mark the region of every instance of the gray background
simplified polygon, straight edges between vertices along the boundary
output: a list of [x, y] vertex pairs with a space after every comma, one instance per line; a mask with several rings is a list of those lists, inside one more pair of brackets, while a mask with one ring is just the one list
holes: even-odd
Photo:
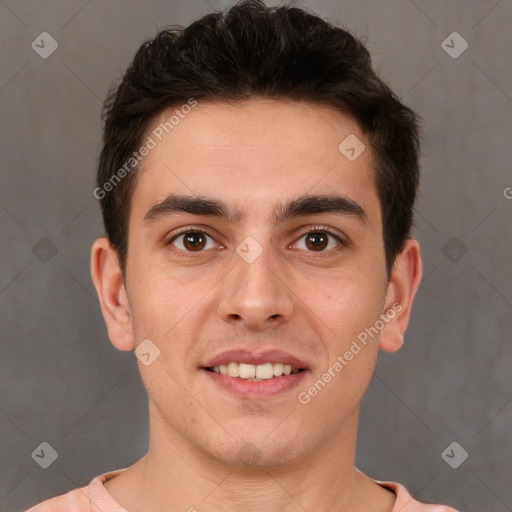
[[[510, 61], [512, 8], [511, 1], [343, 1], [311, 0], [302, 4], [320, 15], [347, 26], [368, 43], [378, 70], [404, 101], [423, 116], [425, 135], [422, 184], [417, 213], [416, 234], [423, 248], [424, 276], [403, 350], [393, 355], [381, 352], [375, 375], [362, 407], [356, 466], [375, 479], [401, 481], [420, 501], [445, 503], [467, 512], [503, 512], [512, 510], [511, 348], [509, 342], [512, 296], [510, 254], [512, 200], [505, 196], [512, 185], [510, 139], [512, 96]], [[89, 272], [90, 245], [103, 232], [96, 200], [92, 196], [94, 170], [100, 146], [100, 104], [112, 82], [118, 80], [139, 45], [169, 23], [187, 24], [197, 17], [228, 4], [221, 1], [6, 1], [0, 2], [0, 83], [1, 153], [0, 220], [1, 267], [0, 276], [0, 510], [21, 511], [39, 501], [83, 485], [102, 472], [127, 467], [146, 453], [148, 440], [147, 401], [132, 353], [118, 352], [109, 342]], [[30, 455], [43, 442], [48, 442], [60, 455], [48, 469], [42, 469]], [[43, 60], [30, 45], [45, 30], [60, 44], [51, 56]], [[455, 470], [440, 455], [454, 440], [470, 454], [467, 460]], [[457, 59], [448, 55], [440, 44], [456, 30], [470, 45]]]

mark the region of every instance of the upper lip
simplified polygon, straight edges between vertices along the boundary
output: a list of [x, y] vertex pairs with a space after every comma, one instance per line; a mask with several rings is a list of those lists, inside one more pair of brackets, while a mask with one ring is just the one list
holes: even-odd
[[274, 349], [258, 352], [253, 352], [243, 349], [233, 349], [221, 353], [208, 360], [201, 367], [208, 368], [229, 364], [231, 362], [235, 362], [256, 365], [267, 363], [275, 363], [290, 364], [293, 368], [308, 370], [307, 364], [298, 358], [290, 354], [283, 351]]

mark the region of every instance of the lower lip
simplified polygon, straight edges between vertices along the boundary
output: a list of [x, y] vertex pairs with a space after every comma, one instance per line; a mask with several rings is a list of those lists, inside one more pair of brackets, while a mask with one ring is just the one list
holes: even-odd
[[202, 369], [207, 375], [211, 379], [219, 386], [236, 396], [241, 398], [260, 399], [273, 397], [297, 386], [305, 377], [307, 370], [304, 370], [296, 374], [292, 374], [259, 381], [253, 381], [222, 375], [222, 374]]

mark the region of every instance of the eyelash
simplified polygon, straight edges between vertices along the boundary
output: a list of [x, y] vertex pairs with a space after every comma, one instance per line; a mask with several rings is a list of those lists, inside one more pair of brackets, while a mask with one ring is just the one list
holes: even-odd
[[[334, 238], [339, 243], [341, 247], [322, 251], [319, 251], [319, 254], [327, 253], [338, 250], [349, 245], [346, 241], [342, 239], [340, 235], [339, 235], [327, 226], [318, 225], [309, 227], [300, 233], [297, 241], [304, 237], [305, 235], [313, 233], [324, 233]], [[186, 227], [176, 233], [166, 242], [166, 246], [172, 246], [172, 243], [179, 237], [185, 234], [195, 233], [204, 234], [213, 239], [215, 238], [206, 230], [190, 227]], [[180, 255], [187, 257], [193, 256], [196, 252], [198, 254], [205, 251], [183, 251], [183, 250], [174, 248], [173, 251]], [[315, 253], [315, 251], [306, 251], [308, 252]]]

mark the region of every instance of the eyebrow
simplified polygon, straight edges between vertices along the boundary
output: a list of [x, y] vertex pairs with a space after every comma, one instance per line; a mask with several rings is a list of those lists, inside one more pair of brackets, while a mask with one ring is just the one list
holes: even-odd
[[[170, 194], [165, 198], [152, 206], [143, 218], [143, 225], [149, 226], [158, 220], [183, 213], [197, 215], [217, 217], [230, 223], [237, 223], [245, 219], [245, 214], [238, 209], [230, 206], [220, 200], [203, 196]], [[321, 213], [333, 213], [354, 218], [366, 226], [372, 225], [365, 211], [358, 203], [343, 195], [303, 195], [276, 205], [272, 213], [272, 219], [275, 224], [294, 218]]]

